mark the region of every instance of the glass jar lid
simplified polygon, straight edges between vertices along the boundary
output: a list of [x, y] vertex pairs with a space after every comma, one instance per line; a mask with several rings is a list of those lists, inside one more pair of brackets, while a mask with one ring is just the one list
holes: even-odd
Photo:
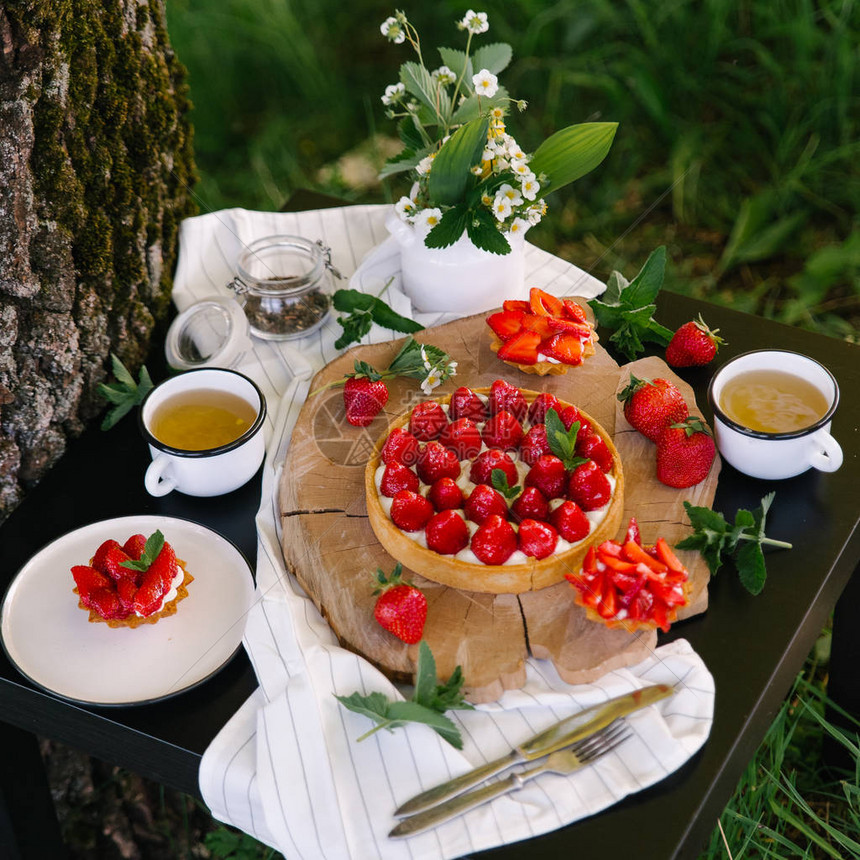
[[248, 321], [242, 309], [236, 301], [230, 297], [212, 296], [197, 302], [178, 315], [168, 330], [165, 345], [165, 351], [168, 364], [175, 369], [184, 370], [206, 367], [219, 367], [228, 368], [234, 365], [251, 346]]

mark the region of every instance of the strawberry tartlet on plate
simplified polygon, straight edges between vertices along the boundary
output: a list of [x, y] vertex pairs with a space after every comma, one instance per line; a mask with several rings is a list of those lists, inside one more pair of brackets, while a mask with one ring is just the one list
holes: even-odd
[[623, 512], [624, 481], [621, 460], [609, 434], [590, 415], [548, 393], [520, 389], [499, 378], [490, 388], [460, 388], [451, 395], [422, 402], [396, 418], [378, 442], [365, 470], [365, 491], [369, 521], [382, 546], [399, 562], [428, 579], [463, 590], [492, 593], [520, 593], [552, 586], [579, 569], [589, 547], [616, 535]]

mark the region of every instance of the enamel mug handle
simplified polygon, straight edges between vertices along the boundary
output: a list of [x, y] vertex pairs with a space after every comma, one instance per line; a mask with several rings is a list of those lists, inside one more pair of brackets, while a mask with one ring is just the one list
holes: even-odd
[[812, 435], [810, 442], [814, 447], [810, 455], [810, 462], [813, 467], [823, 472], [833, 472], [839, 469], [843, 462], [843, 453], [840, 445], [828, 432], [822, 430]]
[[151, 495], [157, 497], [165, 496], [177, 487], [177, 479], [170, 473], [171, 461], [167, 455], [161, 453], [156, 456], [147, 469], [144, 481], [147, 492]]

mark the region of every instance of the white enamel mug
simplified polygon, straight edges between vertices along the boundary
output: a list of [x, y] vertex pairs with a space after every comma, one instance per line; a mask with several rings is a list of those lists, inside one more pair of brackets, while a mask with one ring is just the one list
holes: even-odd
[[[830, 371], [815, 360], [801, 354], [782, 350], [759, 350], [740, 355], [727, 362], [715, 373], [709, 386], [708, 397], [714, 413], [714, 428], [716, 443], [722, 457], [738, 470], [751, 477], [774, 480], [790, 478], [813, 468], [826, 472], [836, 471], [843, 463], [843, 450], [830, 433], [831, 421], [839, 402], [839, 386]], [[757, 431], [743, 426], [726, 415], [719, 404], [725, 384], [739, 375], [752, 370], [775, 370], [795, 375], [814, 385], [824, 396], [828, 404], [827, 412], [812, 425], [796, 431], [777, 433]]]
[[[266, 414], [266, 401], [258, 386], [246, 376], [233, 370], [212, 368], [191, 370], [163, 381], [149, 393], [143, 403], [139, 415], [139, 424], [153, 459], [146, 472], [144, 481], [146, 490], [153, 496], [163, 496], [174, 490], [192, 496], [203, 497], [218, 496], [240, 488], [255, 475], [265, 455], [264, 421]], [[250, 427], [233, 442], [208, 450], [181, 450], [164, 444], [151, 433], [153, 414], [166, 399], [185, 392], [197, 392], [202, 390], [214, 390], [234, 394], [249, 403], [255, 410], [255, 418]]]

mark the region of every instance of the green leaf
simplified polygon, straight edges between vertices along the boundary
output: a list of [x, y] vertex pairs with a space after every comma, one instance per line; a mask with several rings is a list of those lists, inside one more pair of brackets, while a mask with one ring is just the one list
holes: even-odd
[[472, 57], [472, 67], [479, 71], [485, 69], [497, 75], [509, 65], [513, 57], [512, 47], [506, 43], [490, 43], [482, 46], [475, 51]]
[[737, 551], [736, 562], [740, 581], [751, 594], [756, 595], [762, 591], [766, 580], [766, 570], [764, 557], [760, 542], [751, 541], [743, 543]]
[[112, 372], [119, 383], [133, 390], [136, 386], [132, 375], [117, 356], [111, 352]]
[[348, 696], [336, 696], [339, 702], [349, 710], [367, 717], [375, 722], [379, 722], [386, 719], [390, 702], [382, 692], [375, 692], [365, 695], [355, 692]]
[[380, 179], [384, 178], [414, 169], [430, 150], [429, 147], [416, 152], [410, 149], [404, 149], [399, 154], [388, 159], [383, 166], [378, 175]]
[[478, 163], [487, 139], [488, 119], [484, 117], [472, 121], [458, 129], [441, 148], [435, 158], [428, 182], [428, 192], [431, 199], [441, 206], [453, 206], [462, 200], [468, 184], [474, 180], [469, 168]]
[[550, 136], [539, 146], [531, 160], [530, 166], [536, 175], [546, 177], [541, 182], [541, 197], [564, 186], [593, 170], [604, 160], [612, 144], [618, 123], [584, 123], [567, 127]]
[[115, 407], [106, 414], [99, 428], [104, 431], [111, 429], [122, 418], [137, 404], [136, 398], [129, 398]]
[[423, 330], [424, 326], [409, 318], [402, 316], [394, 311], [385, 303], [381, 300], [377, 299], [372, 312], [373, 321], [386, 328], [405, 333], [412, 333]]
[[342, 333], [337, 339], [334, 344], [336, 349], [342, 349], [353, 343], [359, 342], [372, 328], [373, 320], [372, 315], [368, 312], [360, 312], [361, 311], [336, 319], [343, 329]]
[[400, 80], [405, 86], [407, 91], [417, 98], [430, 112], [437, 122], [444, 122], [451, 112], [450, 96], [444, 89], [438, 86], [431, 76], [429, 71], [422, 65], [414, 62], [404, 62], [400, 68]]
[[611, 305], [616, 304], [620, 301], [622, 292], [628, 287], [629, 282], [620, 272], [613, 270], [611, 273], [607, 282], [607, 287], [601, 297], [601, 304]]
[[339, 289], [334, 292], [332, 302], [335, 309], [342, 312], [352, 313], [357, 310], [361, 310], [370, 311], [377, 299], [372, 294], [364, 293], [354, 289]]
[[639, 272], [623, 291], [623, 300], [628, 307], [640, 307], [653, 304], [662, 286], [664, 280], [666, 261], [666, 246], [660, 246], [651, 253]]
[[505, 104], [510, 98], [506, 87], [499, 86], [495, 95], [490, 98], [472, 93], [466, 96], [464, 100], [458, 104], [451, 118], [452, 124], [462, 124], [477, 119], [483, 115], [492, 107]]
[[407, 722], [415, 722], [427, 725], [433, 729], [458, 750], [463, 748], [463, 741], [458, 728], [450, 719], [437, 711], [419, 704], [413, 701], [398, 701], [390, 704], [388, 711], [388, 717], [399, 725]]
[[425, 239], [425, 245], [430, 248], [445, 248], [455, 243], [463, 234], [467, 228], [469, 213], [464, 206], [456, 206], [444, 213], [438, 224], [431, 229]]
[[471, 216], [467, 221], [466, 228], [468, 237], [476, 247], [493, 254], [504, 255], [511, 252], [511, 246], [507, 239], [498, 229], [494, 216], [488, 211], [482, 208], [471, 212]]
[[444, 684], [437, 685], [434, 700], [434, 706], [436, 710], [471, 710], [475, 708], [463, 699], [462, 688], [464, 681], [462, 668], [459, 664], [452, 673], [448, 681]]
[[440, 47], [438, 50], [443, 63], [451, 70], [458, 80], [462, 76], [463, 80], [471, 82], [471, 78], [474, 73], [471, 61], [464, 51], [444, 47]]
[[412, 116], [408, 116], [400, 119], [397, 125], [398, 131], [398, 135], [406, 150], [412, 150], [415, 154], [420, 150], [427, 148], [427, 142], [423, 137]]
[[491, 483], [494, 488], [507, 499], [513, 499], [517, 497], [522, 489], [519, 485], [513, 486], [509, 485], [506, 473], [501, 468], [496, 468], [491, 471]]
[[160, 530], [157, 530], [147, 538], [143, 552], [138, 560], [131, 559], [120, 563], [120, 566], [133, 570], [146, 572], [161, 552], [165, 542], [164, 537]]
[[432, 707], [437, 682], [436, 667], [435, 659], [426, 641], [422, 640], [419, 645], [419, 653], [416, 670], [415, 689], [412, 700], [423, 706]]

